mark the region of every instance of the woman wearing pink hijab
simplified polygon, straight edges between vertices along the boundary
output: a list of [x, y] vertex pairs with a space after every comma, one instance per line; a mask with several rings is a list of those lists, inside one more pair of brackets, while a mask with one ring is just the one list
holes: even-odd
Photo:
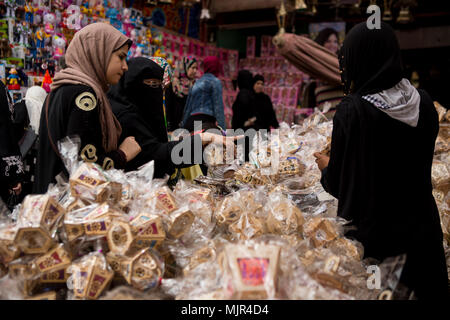
[[194, 122], [198, 121], [202, 123], [202, 130], [207, 130], [211, 128], [217, 128], [216, 122], [221, 129], [226, 129], [225, 122], [224, 109], [222, 97], [222, 83], [217, 77], [219, 76], [221, 66], [218, 58], [214, 56], [210, 56], [205, 58], [203, 62], [204, 70], [204, 74], [201, 78], [197, 80], [189, 94], [184, 113], [182, 123], [184, 128], [192, 132], [194, 131]]
[[64, 165], [57, 148], [57, 142], [67, 136], [79, 136], [81, 141], [80, 154], [81, 159], [87, 162], [96, 162], [105, 169], [116, 168], [123, 168], [127, 162], [133, 159], [141, 150], [134, 137], [128, 137], [119, 145], [122, 129], [111, 109], [106, 93], [110, 85], [116, 84], [128, 69], [126, 61], [127, 54], [132, 41], [111, 25], [103, 23], [93, 23], [76, 33], [68, 48], [65, 56], [66, 68], [56, 74], [49, 94], [42, 110], [39, 130], [40, 142], [38, 150], [38, 155], [34, 193], [46, 193], [49, 184], [55, 181], [55, 176], [62, 172], [67, 175]]

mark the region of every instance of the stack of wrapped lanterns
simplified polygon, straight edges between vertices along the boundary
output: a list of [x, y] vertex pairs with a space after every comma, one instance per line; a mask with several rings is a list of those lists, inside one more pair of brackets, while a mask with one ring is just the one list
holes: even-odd
[[[381, 269], [385, 269], [383, 282], [395, 287], [369, 288], [367, 267], [375, 262], [363, 260], [363, 248], [360, 243], [345, 238], [346, 222], [336, 216], [337, 200], [326, 194], [320, 183], [320, 172], [315, 163], [313, 153], [319, 150], [329, 151], [332, 123], [320, 114], [312, 114], [300, 125], [290, 127], [284, 123], [263, 151], [252, 149], [250, 162], [235, 167], [233, 178], [207, 176], [198, 178], [193, 183], [181, 180], [171, 190], [164, 179], [153, 179], [153, 162], [134, 172], [125, 173], [118, 170], [104, 171], [93, 163], [77, 162], [77, 144], [69, 140], [61, 144], [70, 176], [68, 183], [61, 180], [44, 195], [29, 195], [14, 211], [12, 217], [0, 221], [0, 297], [4, 299], [391, 299], [405, 260], [400, 257], [377, 263]], [[433, 182], [447, 242], [449, 241], [448, 178], [448, 146], [438, 148], [433, 170]], [[267, 159], [276, 152], [279, 168], [274, 173]], [[448, 144], [447, 131], [441, 128], [440, 138]]]
[[436, 102], [435, 101], [435, 106], [438, 112], [439, 122], [439, 132], [436, 140], [435, 151], [432, 168], [432, 176], [433, 194], [440, 214], [442, 231], [444, 235], [444, 246], [446, 254], [448, 273], [450, 275], [450, 192], [450, 111], [447, 111], [443, 106]]

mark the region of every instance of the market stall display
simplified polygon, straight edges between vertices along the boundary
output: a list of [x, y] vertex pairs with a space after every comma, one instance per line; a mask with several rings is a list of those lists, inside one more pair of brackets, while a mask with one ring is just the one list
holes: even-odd
[[[317, 112], [293, 128], [284, 123], [267, 141], [263, 140], [252, 151], [251, 162], [235, 165], [233, 178], [200, 177], [193, 182], [180, 181], [171, 190], [164, 179], [153, 179], [153, 162], [136, 171], [127, 173], [117, 170], [104, 171], [98, 165], [77, 161], [77, 144], [68, 139], [60, 145], [71, 180], [53, 185], [45, 195], [27, 197], [8, 220], [2, 220], [0, 227], [0, 261], [2, 273], [0, 296], [6, 299], [188, 299], [358, 299], [405, 298], [397, 280], [405, 260], [400, 257], [377, 263], [380, 268], [386, 268], [385, 278], [380, 289], [369, 289], [367, 267], [374, 262], [363, 259], [363, 245], [344, 236], [347, 222], [336, 216], [337, 200], [326, 194], [320, 185], [320, 172], [315, 165], [313, 152], [327, 148], [333, 124]], [[435, 161], [433, 182], [445, 235], [448, 242], [448, 203], [445, 153], [439, 153]], [[282, 164], [290, 156], [294, 163]], [[279, 168], [272, 170], [273, 164], [278, 162]]]
[[[152, 12], [125, 7], [123, 0], [65, 1], [34, 1], [12, 1], [7, 5], [7, 10], [0, 19], [0, 76], [7, 84], [13, 94], [24, 96], [27, 88], [36, 85], [42, 86], [49, 93], [53, 77], [60, 68], [59, 63], [72, 39], [75, 33], [88, 24], [99, 22], [111, 24], [131, 39], [133, 43], [128, 54], [128, 58], [139, 57], [163, 57], [174, 68], [178, 67], [182, 62], [183, 57], [190, 56], [202, 61], [204, 57], [211, 55], [219, 57], [222, 63], [222, 71], [220, 77], [223, 84], [223, 95], [228, 117], [231, 119], [229, 111], [231, 107], [230, 102], [236, 94], [231, 81], [237, 78], [238, 66], [238, 51], [215, 47], [216, 46], [168, 29], [160, 27], [147, 15]], [[203, 74], [203, 66], [199, 65], [199, 77]], [[172, 11], [177, 11], [173, 5]], [[198, 25], [200, 19], [196, 18]]]

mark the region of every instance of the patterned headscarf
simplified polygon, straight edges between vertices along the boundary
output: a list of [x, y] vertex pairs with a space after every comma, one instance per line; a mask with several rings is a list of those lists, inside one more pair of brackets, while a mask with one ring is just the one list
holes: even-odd
[[183, 66], [185, 75], [187, 76], [188, 70], [194, 63], [197, 63], [197, 59], [195, 57], [189, 56], [187, 57], [183, 57]]
[[164, 59], [160, 57], [150, 57], [150, 59], [156, 63], [164, 70], [163, 83], [164, 88], [167, 88], [170, 83], [172, 82], [173, 75], [173, 71], [169, 63]]
[[173, 91], [177, 96], [182, 98], [188, 95], [191, 88], [195, 82], [195, 78], [193, 79], [188, 78], [187, 74], [189, 68], [197, 62], [197, 58], [190, 56], [188, 57], [183, 57], [182, 65], [178, 67], [175, 73], [173, 84]]
[[160, 66], [164, 71], [163, 80], [162, 82], [164, 90], [163, 97], [163, 103], [164, 119], [166, 128], [166, 130], [168, 126], [167, 121], [166, 106], [165, 89], [169, 86], [172, 81], [173, 73], [173, 71], [169, 63], [164, 59], [160, 57], [150, 57], [150, 61], [151, 60]]

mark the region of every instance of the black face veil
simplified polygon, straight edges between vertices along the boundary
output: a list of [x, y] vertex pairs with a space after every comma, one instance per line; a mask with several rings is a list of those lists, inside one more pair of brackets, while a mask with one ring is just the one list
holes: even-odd
[[110, 89], [110, 94], [116, 99], [133, 104], [137, 109], [138, 113], [142, 118], [154, 131], [158, 132], [157, 136], [166, 136], [166, 131], [161, 127], [164, 127], [163, 94], [162, 86], [154, 87], [150, 87], [142, 82], [146, 79], [156, 79], [162, 81], [164, 71], [159, 65], [147, 58], [138, 57], [129, 60], [128, 65], [128, 70], [121, 79], [119, 83]]
[[387, 23], [381, 22], [381, 29], [368, 29], [365, 21], [353, 27], [346, 37], [343, 46], [339, 52], [339, 59], [342, 81], [344, 85], [344, 89], [346, 93], [355, 93], [363, 95], [376, 93], [390, 88], [396, 85], [402, 78], [403, 73], [401, 56], [398, 41], [394, 31]]
[[156, 79], [162, 81], [163, 79], [163, 69], [154, 62], [149, 59], [140, 57], [131, 59], [128, 63], [128, 70], [122, 78], [119, 84], [121, 91], [125, 94], [129, 101], [134, 103], [139, 109], [145, 109], [141, 111], [154, 111], [155, 107], [162, 110], [163, 96], [163, 90], [161, 85], [157, 88], [153, 88], [143, 83], [144, 79]]

